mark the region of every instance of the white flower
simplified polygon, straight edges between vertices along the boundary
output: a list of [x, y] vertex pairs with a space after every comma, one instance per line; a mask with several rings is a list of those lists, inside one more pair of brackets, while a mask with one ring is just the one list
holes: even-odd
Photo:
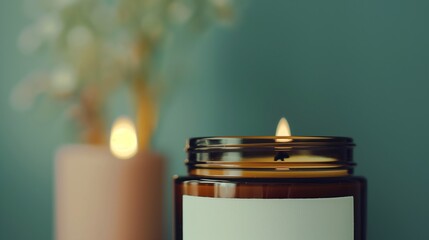
[[169, 9], [171, 16], [173, 20], [174, 21], [180, 24], [186, 23], [190, 18], [192, 15], [192, 11], [189, 6], [182, 2], [176, 1], [170, 4]]
[[58, 16], [52, 15], [47, 15], [40, 18], [33, 24], [27, 28], [23, 30], [19, 37], [18, 41], [18, 45], [21, 51], [25, 53], [32, 53], [41, 47], [44, 42], [54, 41], [60, 33], [62, 29], [62, 23]]
[[47, 78], [46, 74], [39, 72], [35, 72], [27, 77], [14, 88], [10, 96], [10, 101], [12, 108], [21, 111], [27, 110], [31, 108], [35, 104], [37, 97], [46, 91], [46, 82]]
[[58, 36], [62, 29], [62, 24], [61, 20], [58, 16], [54, 15], [47, 15], [40, 18], [40, 19], [37, 23], [37, 28], [44, 40], [50, 40], [55, 38]]
[[91, 43], [93, 39], [93, 35], [89, 29], [85, 26], [81, 25], [78, 25], [70, 30], [67, 35], [67, 45], [73, 50], [81, 50], [87, 46]]
[[76, 77], [74, 73], [70, 68], [64, 67], [59, 67], [61, 68], [57, 68], [52, 72], [51, 76], [50, 87], [53, 93], [58, 96], [65, 96], [70, 94], [76, 89], [77, 85], [77, 81]]

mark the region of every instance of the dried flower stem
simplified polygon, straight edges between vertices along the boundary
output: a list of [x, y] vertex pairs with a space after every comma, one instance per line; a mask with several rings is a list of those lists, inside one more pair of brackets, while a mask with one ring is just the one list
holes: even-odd
[[158, 116], [158, 113], [156, 103], [156, 98], [155, 100], [153, 94], [150, 90], [150, 87], [146, 84], [144, 80], [140, 79], [136, 79], [133, 83], [133, 89], [135, 98], [136, 106], [136, 124], [138, 140], [140, 149], [148, 149], [150, 144], [151, 137], [155, 129]]
[[79, 108], [76, 116], [82, 126], [82, 141], [86, 143], [97, 145], [106, 143], [106, 138], [104, 126], [105, 126], [102, 111], [100, 96], [97, 95], [97, 89], [93, 87], [87, 89], [81, 94], [80, 99]]

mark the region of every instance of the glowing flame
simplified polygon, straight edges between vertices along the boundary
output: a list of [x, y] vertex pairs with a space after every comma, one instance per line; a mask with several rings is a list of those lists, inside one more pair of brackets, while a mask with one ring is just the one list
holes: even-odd
[[119, 117], [113, 125], [110, 138], [110, 149], [113, 155], [120, 159], [128, 159], [132, 157], [137, 153], [138, 149], [138, 143], [136, 131], [135, 127], [132, 121], [128, 118], [124, 117]]
[[[291, 133], [289, 125], [287, 121], [284, 117], [282, 117], [279, 122], [277, 126], [276, 132], [276, 136], [291, 136]], [[289, 139], [276, 139], [277, 142], [287, 142], [292, 141]]]

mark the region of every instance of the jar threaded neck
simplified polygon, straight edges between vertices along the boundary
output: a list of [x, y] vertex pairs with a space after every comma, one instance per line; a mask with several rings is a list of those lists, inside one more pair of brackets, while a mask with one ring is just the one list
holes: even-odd
[[188, 155], [186, 162], [188, 168], [188, 172], [192, 175], [219, 177], [278, 177], [282, 178], [297, 177], [334, 177], [351, 175], [355, 165], [352, 152], [354, 145], [352, 138], [338, 137], [304, 137], [300, 136], [282, 137], [270, 137], [213, 137], [193, 138], [189, 139], [186, 148]]

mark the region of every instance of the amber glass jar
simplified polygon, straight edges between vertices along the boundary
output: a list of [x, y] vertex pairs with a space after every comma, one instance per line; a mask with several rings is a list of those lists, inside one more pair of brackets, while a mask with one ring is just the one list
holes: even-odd
[[234, 240], [277, 239], [300, 240], [366, 240], [366, 180], [362, 177], [353, 176], [354, 164], [352, 151], [354, 146], [352, 138], [336, 137], [294, 137], [215, 137], [193, 138], [188, 141], [187, 149], [188, 157], [186, 161], [189, 176], [175, 177], [175, 240], [183, 240]]

